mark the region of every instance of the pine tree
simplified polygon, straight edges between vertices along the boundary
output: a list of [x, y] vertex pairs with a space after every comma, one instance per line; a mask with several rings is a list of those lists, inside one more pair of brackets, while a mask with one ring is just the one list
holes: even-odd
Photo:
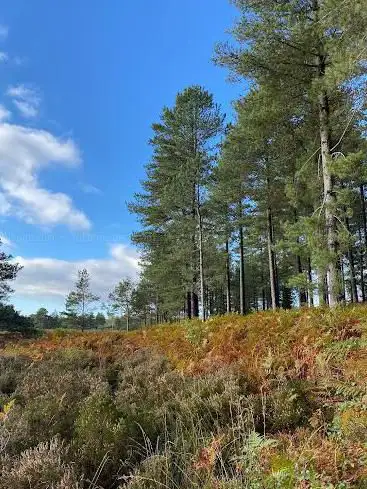
[[[19, 264], [13, 262], [13, 258], [11, 254], [7, 254], [5, 251], [0, 251], [0, 304], [7, 300], [8, 296], [14, 291], [9, 284], [9, 282], [13, 281], [16, 277], [18, 273], [22, 268]], [[0, 247], [2, 243], [0, 239]]]
[[[340, 227], [336, 216], [340, 210], [336, 195], [335, 178], [333, 171], [333, 155], [339, 144], [340, 135], [334, 132], [333, 120], [340, 108], [338, 101], [341, 92], [347, 88], [350, 95], [352, 91], [356, 101], [358, 95], [355, 89], [365, 67], [366, 12], [361, 1], [353, 0], [338, 2], [334, 0], [302, 0], [291, 2], [284, 0], [275, 3], [269, 0], [238, 0], [234, 2], [242, 12], [242, 16], [234, 31], [234, 35], [240, 43], [239, 50], [223, 45], [219, 50], [218, 61], [232, 69], [236, 74], [247, 77], [259, 86], [271, 88], [274, 97], [288, 107], [296, 107], [300, 102], [309, 104], [309, 112], [317, 123], [320, 161], [323, 179], [322, 200], [322, 212], [324, 216], [324, 222], [326, 249], [324, 266], [327, 278], [327, 294], [330, 305], [335, 305], [340, 299], [339, 241]], [[345, 119], [345, 126], [350, 114]]]
[[68, 315], [75, 318], [82, 331], [86, 328], [87, 320], [89, 314], [94, 303], [98, 301], [99, 297], [92, 293], [90, 289], [90, 277], [88, 272], [86, 269], [78, 270], [78, 278], [75, 284], [75, 290], [69, 293], [66, 299], [66, 311]]
[[124, 317], [126, 318], [126, 330], [129, 331], [130, 327], [130, 320], [132, 304], [132, 299], [134, 291], [134, 284], [132, 280], [127, 278], [120, 281], [109, 295], [108, 299], [111, 305], [112, 310], [119, 313], [121, 318]]
[[153, 125], [154, 135], [151, 141], [154, 150], [152, 160], [147, 169], [147, 179], [143, 184], [144, 193], [136, 195], [134, 203], [129, 208], [138, 215], [145, 230], [133, 236], [134, 242], [143, 246], [143, 258], [147, 268], [154, 267], [157, 276], [153, 280], [162, 279], [166, 285], [172, 282], [172, 270], [175, 274], [173, 283], [168, 289], [172, 296], [166, 300], [172, 313], [173, 306], [181, 310], [185, 301], [188, 316], [198, 316], [198, 298], [200, 294], [201, 314], [204, 320], [206, 315], [205, 250], [207, 246], [206, 225], [206, 217], [207, 183], [215, 157], [217, 143], [223, 124], [220, 108], [215, 104], [211, 95], [201, 87], [193, 86], [178, 94], [173, 109], [165, 108], [162, 113], [161, 122]]

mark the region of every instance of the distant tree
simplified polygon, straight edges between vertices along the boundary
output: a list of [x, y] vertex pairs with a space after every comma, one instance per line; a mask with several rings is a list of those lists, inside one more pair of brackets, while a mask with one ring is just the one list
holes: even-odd
[[104, 327], [106, 323], [106, 319], [104, 315], [100, 312], [98, 312], [95, 317], [95, 327], [98, 328], [102, 328]]
[[56, 311], [57, 310], [53, 311], [51, 315], [48, 316], [49, 322], [49, 326], [47, 326], [51, 329], [58, 328], [62, 327], [62, 319], [58, 312]]
[[86, 269], [78, 270], [78, 278], [75, 286], [75, 290], [70, 292], [66, 299], [66, 315], [69, 317], [73, 317], [77, 320], [77, 324], [81, 327], [82, 331], [85, 329], [88, 316], [90, 314], [92, 305], [99, 300], [99, 297], [93, 294], [90, 289], [90, 277], [88, 272]]
[[[9, 294], [13, 292], [12, 288], [10, 287], [9, 282], [15, 279], [18, 273], [22, 268], [19, 264], [12, 262], [13, 256], [2, 251], [0, 253], [0, 302], [4, 301], [8, 298]], [[0, 239], [0, 247], [2, 243]]]
[[38, 309], [36, 313], [30, 316], [33, 322], [34, 326], [35, 327], [41, 329], [45, 329], [49, 327], [49, 323], [50, 323], [49, 319], [50, 317], [46, 308], [42, 307]]
[[112, 311], [119, 313], [121, 317], [126, 316], [126, 329], [128, 332], [130, 325], [131, 306], [134, 287], [134, 285], [131, 279], [127, 278], [119, 282], [119, 283], [109, 295], [108, 299], [111, 307]]
[[32, 329], [32, 322], [30, 318], [23, 316], [17, 311], [15, 309], [13, 305], [8, 305], [0, 304], [0, 331], [13, 331], [22, 332]]

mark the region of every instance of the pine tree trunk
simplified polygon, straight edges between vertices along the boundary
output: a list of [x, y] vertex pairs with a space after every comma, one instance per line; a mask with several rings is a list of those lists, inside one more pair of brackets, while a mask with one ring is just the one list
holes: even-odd
[[195, 318], [199, 317], [199, 302], [198, 295], [193, 291], [191, 295], [192, 299], [191, 301], [192, 307], [192, 317]]
[[264, 312], [267, 308], [266, 301], [266, 294], [264, 286], [262, 289], [262, 309]]
[[362, 245], [362, 235], [361, 231], [360, 226], [358, 226], [359, 242], [360, 243], [359, 250], [359, 259], [360, 277], [361, 293], [362, 297], [362, 301], [365, 302], [366, 298], [365, 286], [364, 279], [364, 257]]
[[[327, 242], [327, 249], [329, 253], [329, 262], [326, 268], [326, 274], [328, 302], [331, 308], [335, 306], [339, 303], [340, 289], [339, 270], [337, 260], [337, 247], [336, 224], [333, 213], [333, 209], [335, 202], [335, 196], [333, 186], [333, 179], [330, 170], [330, 166], [332, 158], [331, 152], [330, 133], [330, 112], [328, 95], [322, 88], [318, 98], [319, 112], [319, 126], [323, 183], [323, 187], [324, 199], [323, 204], [325, 212], [325, 226]], [[326, 56], [323, 45], [320, 40], [317, 59], [318, 69], [318, 76], [321, 83], [325, 76], [326, 64]], [[315, 23], [319, 22], [319, 0], [313, 0], [313, 10], [315, 14]]]
[[190, 291], [187, 292], [186, 303], [186, 309], [187, 319], [192, 319], [192, 295]]
[[240, 247], [240, 314], [243, 315], [245, 314], [245, 280], [244, 257], [244, 240], [242, 224], [239, 229]]
[[319, 98], [319, 111], [320, 129], [321, 151], [321, 157], [323, 177], [324, 195], [325, 221], [325, 226], [327, 238], [327, 248], [330, 256], [327, 268], [327, 291], [329, 299], [329, 304], [332, 308], [338, 304], [340, 291], [338, 267], [336, 258], [337, 252], [336, 224], [333, 212], [333, 208], [335, 204], [335, 197], [333, 189], [333, 179], [330, 170], [331, 157], [330, 146], [329, 115], [329, 104], [327, 95], [324, 91]]
[[158, 294], [156, 297], [156, 315], [155, 313], [156, 319], [155, 317], [156, 321], [156, 324], [160, 323], [159, 322], [159, 305]]
[[346, 296], [346, 284], [345, 280], [344, 267], [343, 259], [342, 257], [340, 261], [341, 281], [341, 294], [345, 302]]
[[367, 250], [367, 222], [366, 209], [365, 196], [364, 185], [363, 183], [360, 187], [361, 206], [364, 235], [364, 245], [365, 249], [364, 251], [366, 254]]
[[[348, 250], [348, 256], [350, 272], [351, 290], [351, 296], [352, 302], [358, 303], [358, 295], [356, 279], [355, 274], [355, 267], [354, 254], [350, 244]], [[351, 235], [349, 219], [346, 216], [345, 221], [346, 227], [348, 231], [349, 235]]]
[[309, 306], [312, 307], [314, 306], [314, 294], [312, 286], [312, 272], [311, 259], [312, 258], [308, 257], [308, 263], [307, 272], [308, 276], [309, 292]]
[[276, 270], [275, 257], [273, 247], [273, 237], [272, 214], [270, 206], [267, 210], [267, 224], [268, 230], [267, 228], [268, 251], [269, 271], [270, 285], [271, 299], [272, 309], [276, 310], [279, 305], [279, 301], [277, 292], [276, 275]]
[[206, 315], [205, 292], [204, 274], [203, 251], [203, 236], [202, 223], [202, 219], [199, 201], [197, 204], [198, 227], [199, 243], [199, 263], [200, 285], [200, 298], [202, 313], [202, 320], [205, 321], [206, 319]]
[[229, 242], [230, 241], [226, 240], [226, 312], [229, 314], [231, 311], [231, 286], [230, 267], [230, 259]]
[[[300, 307], [307, 305], [307, 300], [306, 291], [302, 286], [299, 291], [299, 299]], [[303, 270], [301, 258], [298, 254], [296, 259], [297, 261], [298, 274], [303, 274]]]

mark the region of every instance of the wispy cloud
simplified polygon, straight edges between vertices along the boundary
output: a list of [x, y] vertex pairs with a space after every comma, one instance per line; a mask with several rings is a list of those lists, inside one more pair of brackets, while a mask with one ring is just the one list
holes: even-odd
[[8, 36], [9, 30], [8, 26], [1, 24], [0, 25], [0, 39], [6, 39]]
[[6, 120], [10, 119], [11, 115], [11, 112], [5, 107], [1, 104], [0, 105], [0, 122], [6, 121]]
[[80, 183], [80, 188], [85, 194], [102, 195], [102, 191], [100, 189], [93, 185], [85, 183]]
[[7, 91], [7, 95], [12, 98], [14, 104], [24, 118], [33, 118], [38, 116], [39, 110], [41, 102], [41, 98], [38, 92], [32, 88], [26, 87], [25, 85], [21, 84], [22, 85], [10, 86]]
[[19, 56], [15, 56], [12, 60], [15, 65], [19, 67], [22, 66], [23, 66], [27, 63], [27, 59], [24, 57]]
[[2, 51], [0, 51], [0, 63], [8, 61], [9, 57], [7, 53]]
[[34, 104], [24, 101], [18, 100], [14, 100], [13, 102], [16, 107], [24, 118], [33, 118], [37, 117], [38, 113], [38, 106], [37, 108]]

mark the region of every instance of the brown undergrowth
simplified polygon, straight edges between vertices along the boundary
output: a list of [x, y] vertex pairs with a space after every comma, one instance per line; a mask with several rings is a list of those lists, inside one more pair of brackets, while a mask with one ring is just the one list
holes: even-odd
[[320, 309], [256, 313], [243, 317], [236, 315], [212, 318], [204, 324], [199, 321], [188, 321], [131, 332], [82, 332], [54, 330], [35, 340], [3, 335], [1, 339], [0, 372], [0, 488], [115, 488], [119, 487], [140, 488], [263, 488], [367, 488], [366, 456], [367, 440], [367, 307], [362, 305], [332, 310]]

